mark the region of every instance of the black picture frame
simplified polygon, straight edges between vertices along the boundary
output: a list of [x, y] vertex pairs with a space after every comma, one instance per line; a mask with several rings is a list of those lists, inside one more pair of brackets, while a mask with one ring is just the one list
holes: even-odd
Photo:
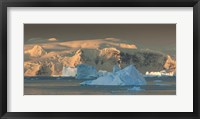
[[[199, 53], [200, 47], [200, 4], [199, 0], [1, 0], [0, 5], [0, 21], [0, 26], [2, 26], [0, 32], [1, 39], [0, 42], [0, 84], [0, 115], [2, 119], [33, 119], [37, 118], [38, 119], [49, 118], [54, 119], [54, 118], [58, 119], [71, 118], [77, 119], [86, 118], [91, 118], [95, 119], [100, 118], [126, 118], [151, 119], [155, 118], [172, 119], [200, 119], [200, 88], [199, 73], [200, 62], [199, 64], [200, 57]], [[121, 113], [115, 112], [57, 112], [7, 112], [7, 59], [7, 44], [7, 7], [193, 7], [193, 112], [119, 112]], [[173, 104], [172, 107], [173, 109]]]

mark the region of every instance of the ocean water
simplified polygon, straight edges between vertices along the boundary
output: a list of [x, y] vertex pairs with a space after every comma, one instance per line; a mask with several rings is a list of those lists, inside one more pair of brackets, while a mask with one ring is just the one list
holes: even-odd
[[146, 77], [147, 85], [137, 86], [138, 85], [122, 86], [84, 86], [79, 84], [84, 81], [86, 80], [77, 80], [73, 78], [65, 77], [24, 77], [24, 95], [176, 95], [176, 77]]

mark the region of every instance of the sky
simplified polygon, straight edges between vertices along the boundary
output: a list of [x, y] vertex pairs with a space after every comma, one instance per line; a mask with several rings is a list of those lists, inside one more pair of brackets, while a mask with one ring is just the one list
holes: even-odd
[[98, 39], [109, 38], [117, 38], [123, 40], [133, 40], [134, 44], [139, 48], [156, 50], [170, 52], [176, 52], [176, 24], [24, 24], [24, 40], [26, 41], [33, 38], [51, 38], [53, 37], [59, 39], [63, 41], [80, 40]]

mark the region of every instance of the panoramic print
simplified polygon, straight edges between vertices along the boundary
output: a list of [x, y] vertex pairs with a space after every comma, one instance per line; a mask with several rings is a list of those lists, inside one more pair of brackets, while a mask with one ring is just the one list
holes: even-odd
[[176, 24], [24, 24], [24, 95], [176, 95]]

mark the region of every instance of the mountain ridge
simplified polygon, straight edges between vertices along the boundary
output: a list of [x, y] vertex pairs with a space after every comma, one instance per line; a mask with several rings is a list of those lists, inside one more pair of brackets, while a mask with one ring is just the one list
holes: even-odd
[[[24, 53], [25, 55], [24, 64], [24, 76], [45, 76], [62, 75], [62, 69], [64, 66], [75, 67], [80, 64], [86, 64], [94, 66], [99, 70], [103, 70], [112, 71], [113, 66], [116, 64], [120, 64], [122, 68], [128, 66], [126, 65], [134, 64], [139, 71], [143, 73], [147, 71], [159, 71], [165, 69], [169, 72], [175, 72], [176, 68], [175, 67], [175, 61], [169, 56], [157, 51], [138, 49], [136, 45], [127, 41], [120, 42], [119, 39], [108, 38], [103, 40], [95, 40], [89, 41], [85, 40], [80, 42], [76, 41], [63, 42], [45, 43], [38, 45], [39, 44], [25, 45]], [[119, 44], [126, 44], [123, 47]]]

